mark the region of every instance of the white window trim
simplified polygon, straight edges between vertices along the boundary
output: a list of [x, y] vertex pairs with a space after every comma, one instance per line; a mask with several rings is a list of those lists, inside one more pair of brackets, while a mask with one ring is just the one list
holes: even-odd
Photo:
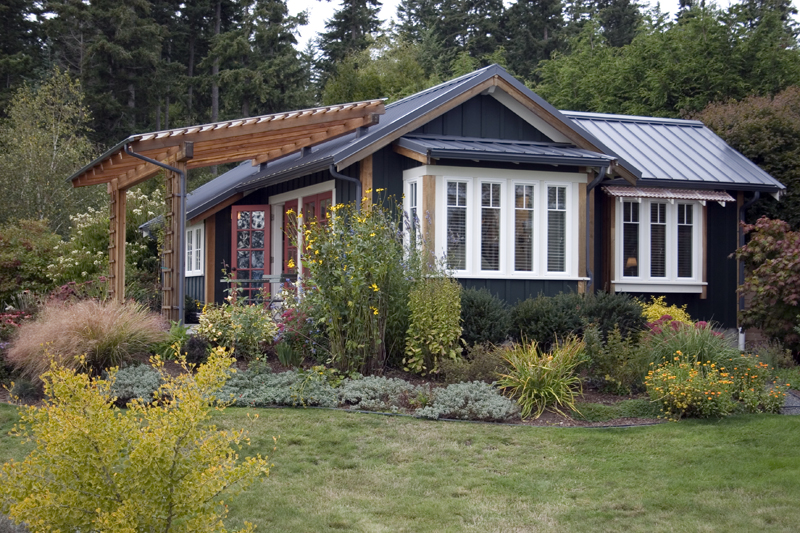
[[[422, 207], [421, 203], [422, 191], [422, 178], [412, 178], [414, 179], [405, 180], [403, 184], [403, 195], [404, 223], [408, 220], [409, 226], [412, 226], [411, 214], [410, 210], [411, 206], [412, 190], [412, 185], [416, 185], [416, 202], [418, 224], [417, 229], [417, 238], [416, 242], [418, 246], [421, 244], [421, 228], [422, 224], [421, 213]], [[410, 246], [411, 242], [410, 237], [409, 228], [404, 227], [404, 241], [406, 246]]]
[[[704, 231], [703, 224], [705, 208], [700, 201], [670, 200], [654, 198], [621, 198], [618, 202], [615, 215], [615, 273], [613, 283], [615, 292], [701, 293], [707, 284], [702, 279], [702, 268], [705, 244], [703, 240]], [[650, 277], [650, 253], [650, 206], [655, 203], [666, 203], [666, 277]], [[639, 202], [639, 276], [624, 276], [623, 238], [623, 202]], [[677, 205], [693, 205], [692, 244], [692, 277], [677, 277], [677, 227]]]
[[[457, 167], [424, 165], [404, 172], [404, 190], [408, 190], [406, 184], [427, 175], [435, 176], [435, 239], [437, 254], [441, 256], [446, 253], [446, 235], [447, 205], [446, 184], [448, 180], [463, 181], [467, 183], [467, 216], [466, 269], [453, 271], [453, 275], [458, 278], [507, 279], [539, 279], [586, 280], [578, 272], [579, 241], [578, 228], [579, 211], [577, 185], [588, 181], [585, 173], [566, 173], [542, 171], [522, 171], [502, 169]], [[480, 183], [501, 183], [500, 270], [481, 270], [480, 257], [481, 236], [480, 195]], [[547, 258], [546, 241], [547, 216], [546, 189], [548, 185], [565, 186], [567, 190], [567, 238], [565, 272], [547, 272]], [[516, 184], [534, 185], [534, 256], [533, 271], [514, 271], [514, 188]]]
[[[205, 239], [204, 222], [195, 225], [189, 226], [185, 228], [185, 247], [184, 251], [185, 265], [185, 277], [195, 277], [204, 275], [205, 255]], [[192, 233], [192, 240], [193, 246], [191, 259], [189, 256], [189, 241], [188, 234]], [[199, 269], [192, 268], [196, 266], [195, 254], [199, 252], [201, 259]], [[200, 244], [199, 249], [196, 242], [198, 234], [199, 229], [199, 236]]]

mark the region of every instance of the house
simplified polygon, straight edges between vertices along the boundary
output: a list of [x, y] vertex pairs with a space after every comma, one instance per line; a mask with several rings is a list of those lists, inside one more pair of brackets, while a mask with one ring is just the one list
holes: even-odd
[[665, 294], [669, 303], [686, 304], [692, 316], [732, 327], [736, 326], [738, 265], [730, 256], [740, 243], [738, 222], [747, 202], [757, 194], [780, 195], [785, 187], [733, 149], [698, 121], [558, 111], [496, 64], [389, 104], [377, 123], [256, 166], [246, 162], [197, 189], [187, 197], [186, 260], [186, 293], [204, 302], [223, 300], [222, 263], [229, 264], [239, 278], [257, 279], [289, 272], [289, 258], [299, 264], [299, 253], [284, 232], [293, 211], [319, 217], [333, 204], [351, 202], [378, 189], [403, 201], [404, 210], [416, 219], [438, 253], [445, 255], [455, 277], [468, 287], [485, 287], [510, 303], [540, 294], [553, 295], [563, 291], [607, 290], [644, 296]]

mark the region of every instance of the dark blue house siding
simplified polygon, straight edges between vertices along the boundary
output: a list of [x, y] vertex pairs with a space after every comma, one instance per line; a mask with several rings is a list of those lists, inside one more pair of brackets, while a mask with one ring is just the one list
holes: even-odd
[[204, 289], [204, 284], [205, 276], [193, 276], [185, 278], [185, 295], [192, 299], [204, 302], [205, 298]]
[[510, 305], [514, 305], [520, 301], [539, 296], [554, 296], [563, 292], [577, 292], [577, 281], [565, 280], [526, 280], [509, 278], [511, 279], [458, 279], [463, 287], [478, 289], [485, 288], [490, 292]]
[[479, 95], [452, 109], [422, 126], [413, 132], [419, 134], [431, 134], [487, 138], [543, 142], [552, 141], [512, 111], [490, 96]]

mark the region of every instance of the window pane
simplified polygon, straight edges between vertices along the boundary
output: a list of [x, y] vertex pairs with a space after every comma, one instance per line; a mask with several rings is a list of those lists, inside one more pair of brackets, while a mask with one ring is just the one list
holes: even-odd
[[650, 235], [651, 241], [650, 245], [651, 251], [651, 277], [666, 277], [666, 204], [653, 203], [651, 206], [651, 228]]
[[197, 229], [195, 233], [196, 250], [195, 257], [195, 270], [200, 272], [201, 268], [201, 262], [202, 258], [200, 252], [202, 248], [201, 244], [202, 234], [202, 230]]
[[500, 232], [500, 185], [497, 184], [481, 183], [482, 195], [481, 224], [481, 270], [499, 270]]
[[249, 255], [247, 251], [237, 251], [237, 269], [245, 269], [249, 268]]
[[691, 205], [678, 205], [679, 214], [678, 237], [678, 277], [682, 277], [689, 278], [693, 276], [692, 259], [692, 212], [693, 210]]
[[533, 271], [533, 231], [534, 227], [533, 196], [533, 185], [515, 185], [515, 247], [514, 251], [515, 257], [515, 271]]
[[624, 202], [623, 246], [623, 276], [637, 277], [639, 274], [638, 266], [639, 252], [639, 226], [638, 222], [639, 204], [631, 202]]
[[264, 231], [252, 231], [252, 248], [264, 248]]
[[248, 231], [237, 232], [237, 249], [243, 249], [250, 248], [250, 232]]
[[466, 208], [458, 207], [448, 207], [447, 214], [447, 260], [448, 268], [459, 270], [466, 270]]
[[547, 261], [548, 265], [546, 269], [550, 272], [566, 272], [566, 187], [548, 187], [548, 221], [547, 236], [548, 240]]
[[252, 211], [252, 227], [255, 229], [263, 229], [265, 221], [265, 215], [264, 211]]
[[238, 229], [248, 229], [250, 226], [250, 213], [246, 211], [238, 211], [237, 226]]

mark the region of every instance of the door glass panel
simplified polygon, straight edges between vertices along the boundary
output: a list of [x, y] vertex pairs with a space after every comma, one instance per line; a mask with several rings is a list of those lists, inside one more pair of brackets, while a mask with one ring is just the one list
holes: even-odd
[[264, 268], [264, 251], [252, 251], [251, 254], [251, 268]]
[[238, 213], [237, 224], [237, 229], [249, 229], [250, 225], [250, 213], [246, 211], [241, 211]]
[[252, 248], [264, 248], [264, 231], [252, 231]]
[[264, 211], [252, 211], [252, 229], [264, 229], [265, 220]]
[[263, 270], [253, 270], [252, 273], [251, 279], [262, 279], [263, 277]]
[[247, 251], [237, 251], [237, 269], [245, 269], [249, 268], [249, 255]]
[[238, 240], [237, 244], [237, 248], [242, 249], [250, 248], [250, 232], [246, 231], [238, 232], [237, 238]]

